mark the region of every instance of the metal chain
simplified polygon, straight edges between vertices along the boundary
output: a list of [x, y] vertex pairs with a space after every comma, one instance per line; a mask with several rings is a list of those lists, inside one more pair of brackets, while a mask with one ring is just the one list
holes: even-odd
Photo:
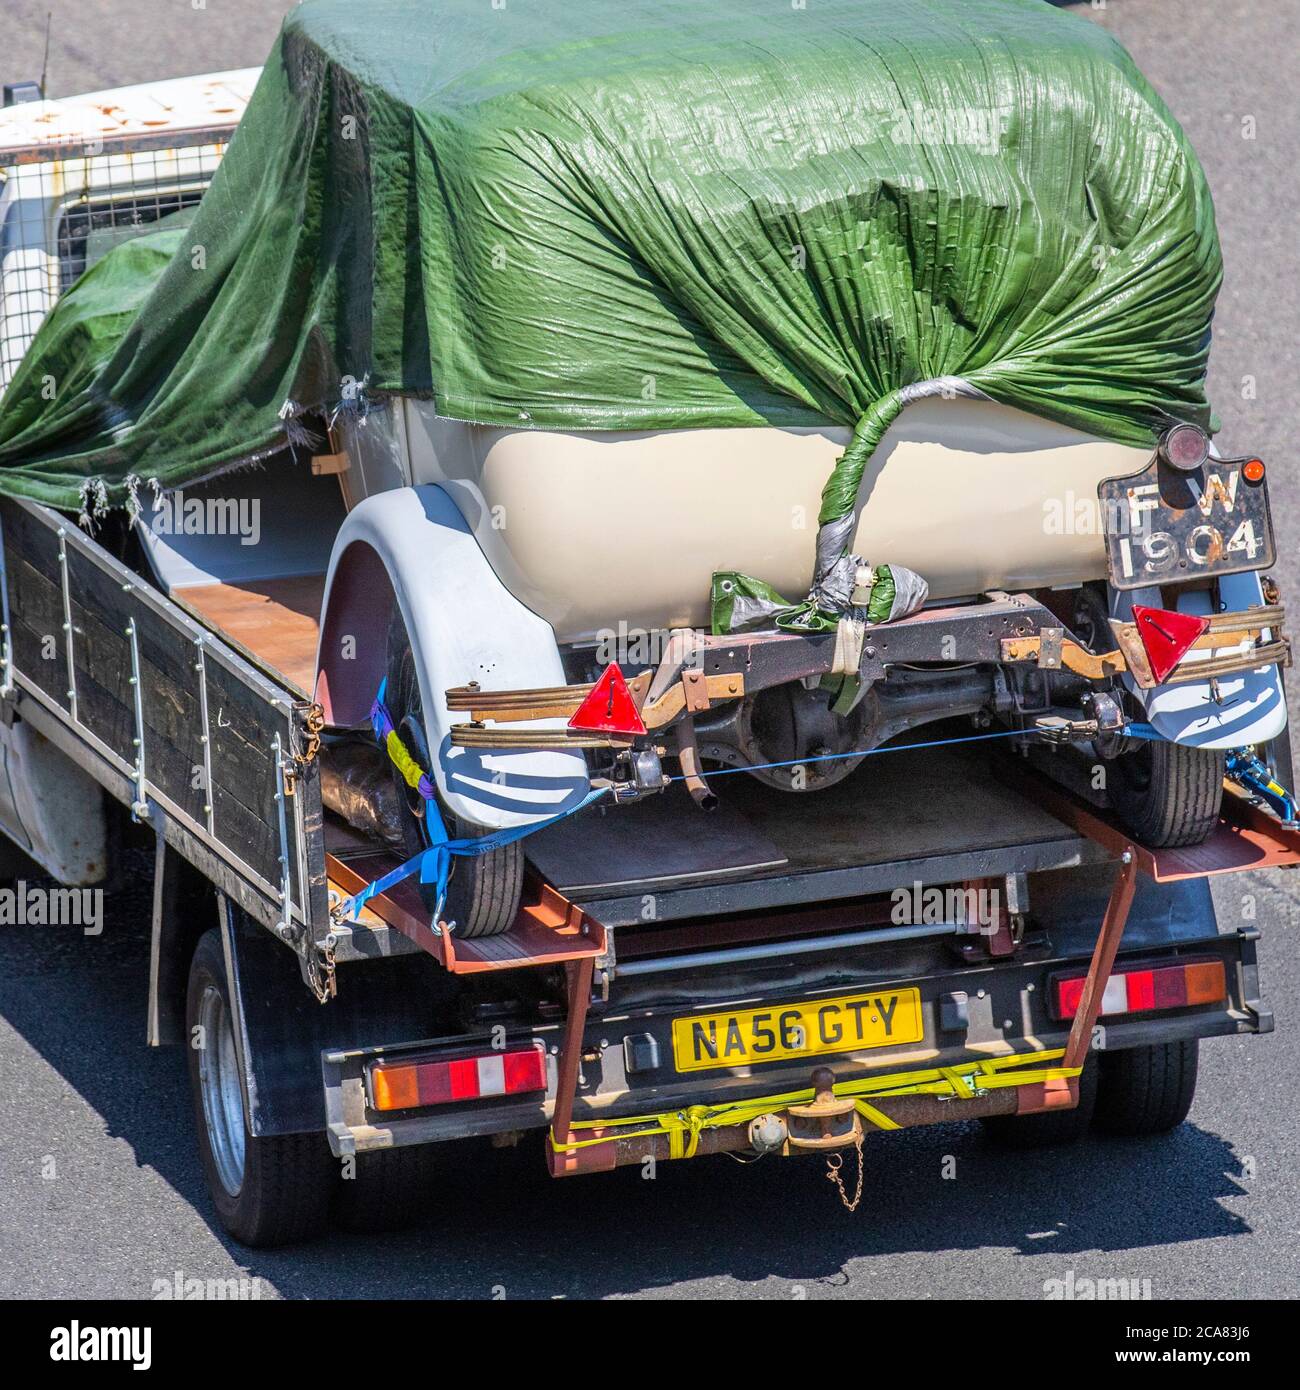
[[337, 995], [335, 951], [335, 939], [332, 932], [326, 938], [324, 945], [319, 948], [319, 963], [313, 959], [310, 963], [310, 983], [318, 1002], [324, 1004]]
[[304, 768], [313, 761], [319, 752], [322, 732], [326, 723], [322, 706], [314, 701], [307, 709], [304, 716], [307, 739], [305, 751], [295, 754], [295, 761]]
[[841, 1153], [835, 1152], [827, 1155], [827, 1179], [835, 1185], [844, 1206], [850, 1213], [855, 1212], [862, 1198], [864, 1185], [863, 1142], [863, 1132], [859, 1129], [855, 1136], [854, 1146], [857, 1158], [857, 1179], [854, 1195], [851, 1202], [847, 1196], [841, 1175], [843, 1157]]
[[314, 702], [306, 708], [304, 715], [304, 729], [306, 740], [304, 749], [293, 753], [293, 766], [285, 771], [285, 794], [291, 797], [295, 795], [298, 778], [318, 755], [325, 719], [322, 705]]

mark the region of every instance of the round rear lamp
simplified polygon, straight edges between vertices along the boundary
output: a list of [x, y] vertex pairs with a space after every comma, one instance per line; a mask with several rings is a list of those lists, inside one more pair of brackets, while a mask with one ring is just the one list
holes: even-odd
[[1248, 483], [1253, 484], [1258, 484], [1263, 481], [1266, 472], [1264, 463], [1259, 458], [1251, 458], [1243, 466], [1242, 473]]
[[1163, 456], [1170, 465], [1182, 471], [1191, 472], [1201, 467], [1208, 457], [1209, 443], [1208, 437], [1196, 426], [1188, 424], [1179, 424], [1170, 429], [1161, 440], [1160, 449]]

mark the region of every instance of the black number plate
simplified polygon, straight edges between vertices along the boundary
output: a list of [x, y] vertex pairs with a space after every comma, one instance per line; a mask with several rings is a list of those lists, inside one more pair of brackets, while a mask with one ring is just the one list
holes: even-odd
[[1178, 472], [1157, 457], [1139, 473], [1102, 482], [1098, 489], [1106, 538], [1111, 583], [1122, 590], [1271, 567], [1275, 559], [1275, 546], [1265, 481], [1250, 483], [1243, 470], [1249, 459], [1211, 459], [1192, 473]]

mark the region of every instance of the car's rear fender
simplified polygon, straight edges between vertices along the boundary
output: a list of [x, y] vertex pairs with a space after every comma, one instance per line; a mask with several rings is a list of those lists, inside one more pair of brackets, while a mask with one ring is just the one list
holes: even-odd
[[[1123, 678], [1129, 690], [1144, 708], [1149, 723], [1162, 738], [1195, 747], [1229, 749], [1268, 742], [1286, 727], [1287, 714], [1281, 669], [1276, 664], [1218, 677], [1216, 681], [1183, 681], [1142, 690], [1127, 673]], [[1253, 571], [1220, 577], [1217, 591], [1223, 611], [1236, 612], [1265, 606], [1259, 573]], [[1115, 620], [1132, 621], [1134, 603], [1159, 608], [1167, 606], [1157, 586], [1127, 591], [1109, 590], [1110, 614]], [[1202, 589], [1184, 591], [1177, 600], [1178, 611], [1206, 615], [1211, 612], [1212, 592]], [[1198, 661], [1227, 653], [1223, 652], [1188, 652], [1183, 670]]]
[[366, 498], [350, 512], [335, 541], [328, 574], [317, 663], [317, 694], [330, 725], [363, 725], [386, 668], [386, 634], [394, 607], [400, 610], [412, 649], [420, 686], [428, 747], [435, 751], [431, 771], [445, 804], [458, 816], [480, 828], [500, 829], [539, 821], [577, 804], [589, 789], [584, 756], [561, 750], [501, 752], [451, 747], [449, 728], [469, 715], [447, 711], [444, 690], [478, 680], [488, 689], [564, 685], [565, 676], [552, 627], [512, 596], [493, 571], [458, 509], [441, 487], [430, 485], [389, 490]]

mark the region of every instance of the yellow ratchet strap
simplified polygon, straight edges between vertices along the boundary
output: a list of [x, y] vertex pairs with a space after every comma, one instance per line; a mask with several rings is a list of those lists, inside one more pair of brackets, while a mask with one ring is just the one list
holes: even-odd
[[[1064, 1049], [1019, 1054], [917, 1071], [891, 1074], [836, 1083], [832, 1092], [838, 1097], [853, 1097], [858, 1114], [882, 1131], [902, 1127], [864, 1099], [911, 1095], [933, 1095], [967, 1100], [991, 1090], [1077, 1077], [1082, 1069], [1043, 1065], [1064, 1057]], [[671, 1158], [691, 1158], [698, 1152], [699, 1136], [706, 1129], [745, 1124], [768, 1112], [813, 1100], [815, 1091], [808, 1089], [712, 1107], [699, 1105], [672, 1112], [571, 1123], [571, 1131], [602, 1130], [600, 1137], [557, 1142], [553, 1130], [549, 1138], [554, 1151], [562, 1153], [623, 1139], [668, 1136]]]
[[411, 756], [395, 730], [389, 732], [386, 739], [386, 746], [389, 757], [401, 773], [404, 779], [411, 788], [418, 791], [423, 772]]

